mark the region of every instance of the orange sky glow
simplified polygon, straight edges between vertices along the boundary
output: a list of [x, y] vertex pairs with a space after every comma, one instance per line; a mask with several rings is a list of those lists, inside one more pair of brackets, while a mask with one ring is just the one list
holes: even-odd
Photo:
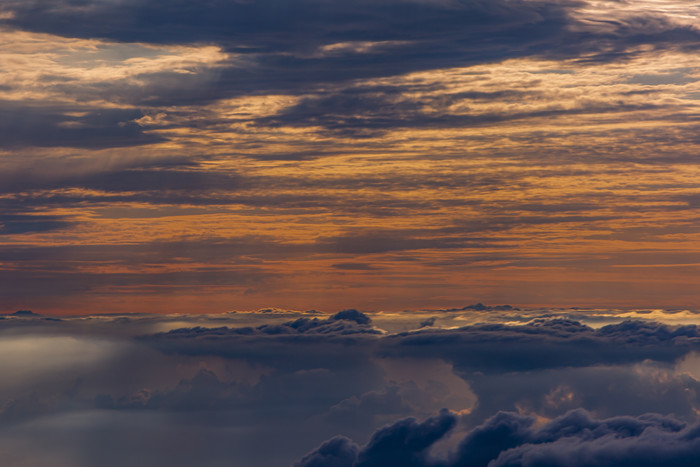
[[[527, 306], [700, 307], [700, 165], [700, 74], [698, 8], [693, 2], [647, 1], [639, 2], [583, 2], [567, 5], [556, 49], [512, 43], [510, 50], [417, 61], [415, 67], [382, 65], [383, 57], [410, 51], [421, 37], [377, 37], [313, 40], [281, 52], [255, 52], [210, 38], [160, 42], [99, 32], [74, 34], [28, 24], [15, 1], [0, 11], [0, 187], [0, 293], [3, 312], [26, 308], [49, 314], [84, 314], [104, 312], [206, 313], [274, 307], [331, 311], [350, 307], [378, 311], [458, 306], [478, 302]], [[339, 79], [329, 72], [339, 60], [355, 73]], [[563, 43], [568, 34], [594, 44]]]

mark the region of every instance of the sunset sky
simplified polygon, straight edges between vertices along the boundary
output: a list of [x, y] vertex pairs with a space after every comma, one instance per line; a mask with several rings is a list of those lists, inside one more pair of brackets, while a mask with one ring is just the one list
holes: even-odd
[[27, 309], [55, 315], [113, 312], [220, 312], [263, 308], [395, 310], [460, 306], [479, 301], [527, 306], [699, 307], [698, 282], [700, 262], [698, 134], [700, 127], [700, 5], [687, 1], [388, 0], [384, 1], [2, 0], [0, 10], [0, 292], [4, 312]]
[[657, 0], [0, 0], [0, 466], [10, 467], [669, 467], [700, 464], [700, 2]]

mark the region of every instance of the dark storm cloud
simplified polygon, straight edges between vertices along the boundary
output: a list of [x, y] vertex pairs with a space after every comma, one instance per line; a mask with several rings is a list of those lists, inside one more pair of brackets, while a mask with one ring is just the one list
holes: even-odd
[[[52, 147], [73, 147], [95, 149], [149, 144], [164, 141], [161, 137], [144, 133], [144, 129], [134, 121], [145, 115], [137, 109], [86, 109], [52, 107], [51, 105], [38, 103], [24, 105], [5, 101], [0, 103], [0, 147], [11, 148], [27, 146]], [[71, 112], [80, 112], [79, 116], [71, 115]]]
[[447, 434], [456, 421], [456, 417], [447, 412], [419, 424], [412, 420], [401, 421], [377, 431], [367, 445], [361, 448], [346, 438], [334, 438], [303, 458], [294, 467], [336, 466], [341, 467], [378, 466], [385, 465], [393, 459], [402, 459], [401, 465], [416, 467], [499, 466], [644, 466], [673, 465], [692, 466], [700, 462], [700, 426], [683, 424], [674, 418], [651, 414], [634, 417], [616, 417], [598, 420], [583, 410], [577, 410], [556, 419], [537, 429], [536, 418], [504, 412], [498, 414], [467, 434], [461, 442], [459, 448], [446, 459], [430, 458], [426, 453], [433, 444]]

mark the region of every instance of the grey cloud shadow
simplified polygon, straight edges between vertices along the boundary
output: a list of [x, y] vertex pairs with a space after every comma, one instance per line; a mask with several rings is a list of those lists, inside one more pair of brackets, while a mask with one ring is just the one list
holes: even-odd
[[[93, 149], [145, 145], [165, 141], [163, 137], [146, 133], [143, 128], [133, 121], [144, 116], [141, 111], [133, 109], [86, 109], [57, 107], [50, 104], [20, 104], [4, 101], [0, 109], [0, 147], [11, 148], [32, 146], [43, 147], [71, 147]], [[75, 116], [68, 115], [73, 111], [85, 112], [85, 115]]]
[[22, 213], [14, 214], [9, 213], [5, 214], [0, 214], [0, 235], [14, 235], [28, 233], [48, 232], [65, 229], [75, 225], [75, 221], [66, 216], [46, 214], [26, 214]]

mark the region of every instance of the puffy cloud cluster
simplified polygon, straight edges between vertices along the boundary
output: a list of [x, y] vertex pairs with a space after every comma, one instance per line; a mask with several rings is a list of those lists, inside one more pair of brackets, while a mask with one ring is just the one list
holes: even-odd
[[457, 424], [457, 417], [447, 411], [422, 423], [407, 419], [381, 429], [374, 434], [366, 446], [360, 448], [347, 438], [339, 437], [331, 439], [296, 463], [294, 467], [364, 467], [390, 465], [418, 467], [468, 467], [543, 466], [625, 466], [696, 465], [700, 460], [700, 425], [687, 425], [673, 418], [655, 414], [649, 414], [636, 417], [616, 417], [599, 420], [592, 417], [585, 410], [575, 410], [542, 425], [534, 417], [505, 412], [501, 412], [467, 433], [456, 450], [444, 458], [430, 457], [430, 449]]

